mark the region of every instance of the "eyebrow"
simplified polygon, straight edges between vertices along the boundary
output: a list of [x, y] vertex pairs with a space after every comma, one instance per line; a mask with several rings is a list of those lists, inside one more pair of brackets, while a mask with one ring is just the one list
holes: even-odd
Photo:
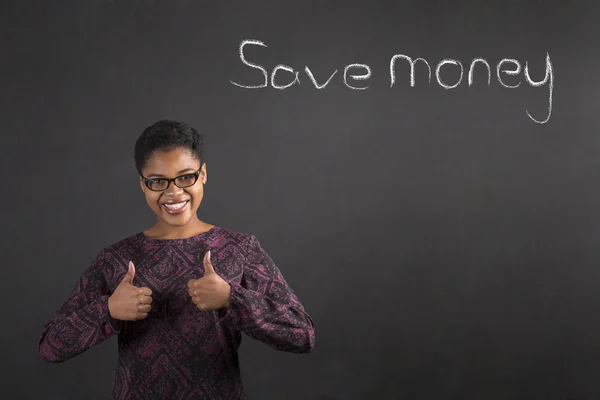
[[[196, 170], [192, 168], [187, 168], [177, 172], [178, 176], [179, 174], [183, 174], [187, 172], [195, 172]], [[165, 177], [164, 175], [158, 174], [151, 174], [147, 176], [148, 178], [153, 177]]]

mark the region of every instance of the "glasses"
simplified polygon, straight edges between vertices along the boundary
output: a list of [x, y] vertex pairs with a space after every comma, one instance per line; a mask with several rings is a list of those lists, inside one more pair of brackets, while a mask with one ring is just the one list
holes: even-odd
[[141, 176], [145, 184], [150, 190], [155, 191], [165, 191], [169, 186], [172, 181], [177, 187], [182, 188], [186, 188], [194, 185], [197, 181], [200, 175], [201, 169], [200, 169], [193, 173], [183, 175], [173, 178], [146, 178]]

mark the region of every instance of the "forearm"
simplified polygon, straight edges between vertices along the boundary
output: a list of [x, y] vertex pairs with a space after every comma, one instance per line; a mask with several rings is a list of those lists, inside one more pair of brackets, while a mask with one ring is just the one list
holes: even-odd
[[98, 297], [80, 309], [64, 313], [58, 313], [56, 317], [45, 326], [39, 342], [38, 348], [41, 358], [46, 361], [56, 363], [65, 361], [78, 355], [90, 348], [106, 340], [117, 332], [119, 321], [111, 320], [108, 308], [108, 294]]
[[230, 318], [233, 324], [249, 336], [264, 343], [277, 350], [295, 353], [306, 353], [311, 351], [314, 345], [314, 328], [311, 318], [304, 310], [301, 304], [292, 296], [284, 302], [280, 301], [261, 293], [247, 289], [239, 285], [232, 285], [229, 306], [224, 313], [226, 318]]

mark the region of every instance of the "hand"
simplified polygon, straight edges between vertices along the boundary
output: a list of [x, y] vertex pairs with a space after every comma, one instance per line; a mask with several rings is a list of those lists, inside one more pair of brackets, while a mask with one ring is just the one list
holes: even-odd
[[130, 260], [128, 272], [109, 298], [108, 302], [109, 312], [111, 317], [118, 320], [131, 321], [145, 319], [151, 309], [152, 297], [151, 299], [152, 292], [149, 288], [145, 287], [140, 288], [133, 285], [133, 281], [135, 274], [135, 267]]
[[210, 250], [205, 255], [203, 260], [204, 268], [204, 277], [188, 281], [188, 292], [194, 302], [200, 310], [205, 311], [217, 310], [229, 306], [229, 300], [231, 289], [230, 285], [215, 272], [210, 260]]

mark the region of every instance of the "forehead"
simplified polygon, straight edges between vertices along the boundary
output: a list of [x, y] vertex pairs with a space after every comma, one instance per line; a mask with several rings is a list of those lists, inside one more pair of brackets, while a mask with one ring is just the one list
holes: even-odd
[[145, 174], [155, 174], [168, 175], [175, 174], [182, 170], [189, 168], [196, 170], [200, 167], [200, 162], [191, 151], [184, 148], [176, 148], [168, 151], [154, 151], [147, 160], [143, 170]]

